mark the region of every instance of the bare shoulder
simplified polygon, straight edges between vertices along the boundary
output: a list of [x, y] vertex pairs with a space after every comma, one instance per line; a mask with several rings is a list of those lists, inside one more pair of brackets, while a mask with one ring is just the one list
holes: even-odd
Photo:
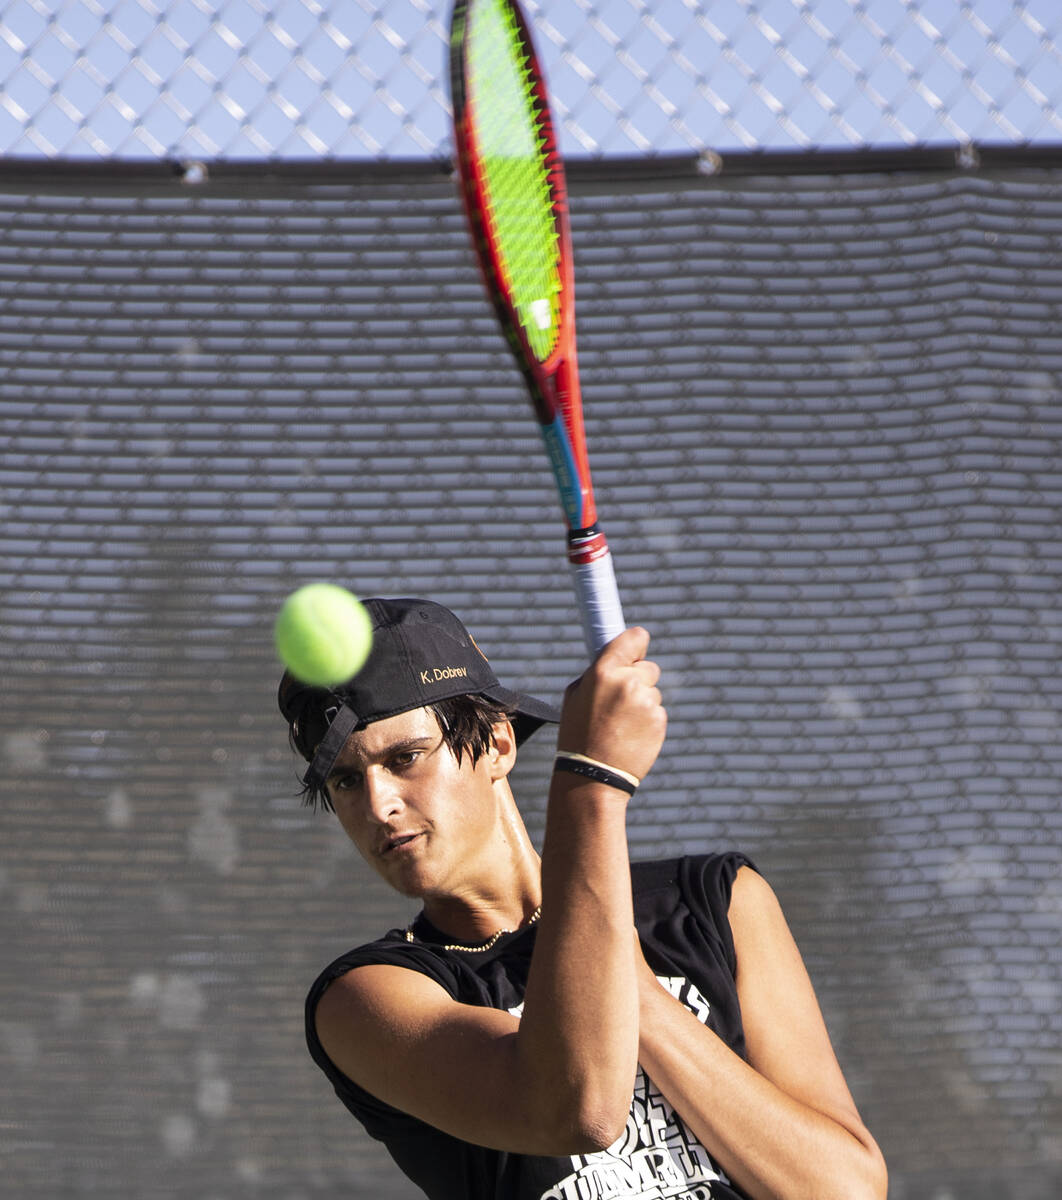
[[780, 904], [774, 890], [765, 877], [752, 867], [743, 864], [738, 870], [733, 883], [731, 897], [731, 914], [736, 903], [739, 913], [750, 910], [765, 908], [780, 910]]
[[743, 865], [738, 871], [733, 883], [728, 916], [736, 944], [740, 942], [750, 951], [762, 941], [781, 938], [784, 943], [790, 935], [789, 928], [781, 904], [774, 890], [766, 879], [755, 870]]
[[[400, 1080], [411, 1076], [396, 1073], [395, 1066], [408, 1059], [410, 1065], [426, 1064], [428, 1071], [445, 1068], [457, 1042], [477, 1035], [495, 1037], [502, 1033], [516, 1033], [518, 1019], [503, 1011], [458, 1003], [438, 982], [417, 970], [391, 964], [369, 964], [352, 969], [332, 982], [318, 1003], [315, 1017], [318, 1036], [327, 1054], [344, 1073], [382, 1098], [393, 1102], [392, 1093], [402, 1099]], [[421, 1072], [413, 1070], [414, 1081]]]
[[327, 1055], [347, 1077], [379, 1099], [461, 1139], [499, 1148], [540, 1152], [529, 1115], [521, 1111], [518, 1092], [514, 1098], [512, 1083], [518, 1060], [515, 1053], [519, 1019], [503, 1010], [458, 1003], [439, 983], [417, 971], [388, 963], [359, 966], [335, 980], [322, 995], [316, 1010], [316, 1032]]
[[315, 1017], [318, 1036], [330, 1057], [342, 1067], [335, 1054], [386, 1034], [389, 1029], [397, 1033], [405, 1028], [409, 1034], [418, 1023], [429, 1019], [432, 1012], [454, 1002], [441, 985], [419, 971], [390, 964], [369, 964], [352, 969], [335, 979], [323, 993], [317, 1005]]
[[786, 1024], [799, 1012], [806, 1029], [825, 1032], [809, 976], [774, 889], [760, 874], [743, 866], [736, 876], [732, 891], [729, 916], [737, 963], [736, 977], [746, 1032], [755, 1040], [761, 1021], [765, 1031], [778, 1031], [777, 1019], [788, 1013]]

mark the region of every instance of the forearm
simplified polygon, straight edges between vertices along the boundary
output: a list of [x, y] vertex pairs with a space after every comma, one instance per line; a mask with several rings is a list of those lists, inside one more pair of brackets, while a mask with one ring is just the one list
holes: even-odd
[[536, 1079], [545, 1108], [563, 1124], [573, 1123], [577, 1139], [586, 1139], [588, 1149], [604, 1147], [620, 1135], [628, 1112], [637, 1065], [638, 1035], [638, 996], [635, 947], [631, 935], [633, 920], [625, 815], [627, 797], [615, 789], [558, 772], [551, 785], [542, 860], [542, 909], [519, 1035], [525, 1077]]
[[[551, 779], [542, 862], [542, 909], [517, 1042], [522, 1077], [535, 1080], [536, 1108], [563, 1140], [569, 1127], [579, 1130], [580, 1150], [606, 1147], [624, 1131], [637, 1071], [639, 955], [633, 939], [633, 909], [626, 832], [627, 790], [560, 770]], [[582, 677], [567, 689], [558, 735], [558, 751], [585, 757], [639, 780], [649, 772], [663, 741], [667, 721], [658, 688], [659, 667], [645, 658], [650, 635], [638, 627], [623, 632], [603, 649]]]
[[884, 1195], [884, 1173], [879, 1151], [859, 1122], [815, 1109], [786, 1093], [743, 1060], [650, 977], [640, 978], [640, 1062], [647, 1075], [727, 1174], [755, 1200], [880, 1200]]

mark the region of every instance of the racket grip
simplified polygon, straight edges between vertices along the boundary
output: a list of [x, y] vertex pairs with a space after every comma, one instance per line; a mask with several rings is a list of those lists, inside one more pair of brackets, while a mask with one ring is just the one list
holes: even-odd
[[587, 648], [592, 658], [610, 641], [626, 628], [611, 556], [604, 534], [595, 526], [586, 529], [570, 532], [568, 540], [568, 557], [572, 568], [574, 585]]

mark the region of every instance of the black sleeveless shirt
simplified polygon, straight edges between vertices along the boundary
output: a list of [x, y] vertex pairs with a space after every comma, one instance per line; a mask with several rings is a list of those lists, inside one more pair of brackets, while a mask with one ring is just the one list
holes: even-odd
[[[446, 951], [442, 945], [449, 940], [421, 916], [414, 923], [415, 942], [407, 941], [404, 930], [395, 930], [334, 960], [315, 981], [306, 1000], [306, 1035], [310, 1054], [332, 1084], [339, 1099], [374, 1138], [383, 1142], [401, 1170], [433, 1200], [658, 1200], [730, 1200], [742, 1196], [640, 1069], [625, 1133], [606, 1151], [566, 1157], [530, 1156], [494, 1150], [463, 1142], [377, 1099], [343, 1074], [329, 1059], [316, 1035], [314, 1011], [328, 984], [355, 967], [375, 963], [395, 964], [430, 976], [458, 1002], [501, 1009], [520, 1014], [535, 937], [535, 926], [503, 936], [487, 951]], [[647, 962], [667, 989], [744, 1058], [745, 1046], [735, 982], [736, 963], [727, 912], [733, 880], [740, 866], [754, 864], [738, 853], [631, 864], [635, 920]], [[587, 987], [593, 987], [593, 962], [587, 962]]]

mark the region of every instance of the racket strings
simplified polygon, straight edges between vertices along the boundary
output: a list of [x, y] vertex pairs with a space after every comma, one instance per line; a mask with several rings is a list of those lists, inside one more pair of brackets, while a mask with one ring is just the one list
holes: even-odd
[[468, 56], [468, 74], [471, 119], [474, 125], [494, 242], [517, 316], [533, 354], [545, 362], [558, 341], [561, 284], [559, 235], [552, 207], [553, 198], [548, 169], [550, 145], [533, 87], [534, 67], [508, 6], [494, 2], [473, 5]]

